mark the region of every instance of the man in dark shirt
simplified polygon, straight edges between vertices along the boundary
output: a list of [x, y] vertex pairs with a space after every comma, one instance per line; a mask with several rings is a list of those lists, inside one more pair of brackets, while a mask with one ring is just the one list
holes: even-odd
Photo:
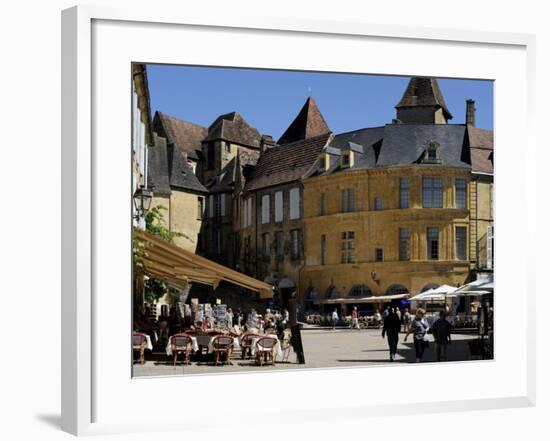
[[382, 335], [383, 339], [387, 333], [390, 356], [390, 361], [393, 362], [397, 351], [398, 340], [398, 336], [400, 331], [401, 323], [399, 318], [392, 308], [384, 320]]
[[447, 346], [451, 341], [451, 325], [446, 319], [446, 311], [441, 311], [439, 315], [439, 319], [435, 321], [432, 327], [435, 345], [437, 361], [447, 360]]

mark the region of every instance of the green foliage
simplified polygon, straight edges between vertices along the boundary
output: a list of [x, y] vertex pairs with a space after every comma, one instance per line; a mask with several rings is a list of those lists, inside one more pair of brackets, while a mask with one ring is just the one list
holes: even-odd
[[[165, 227], [163, 211], [167, 207], [160, 205], [152, 208], [146, 213], [145, 217], [146, 231], [151, 233], [172, 244], [175, 237], [189, 237], [185, 234], [171, 231]], [[145, 289], [144, 296], [146, 301], [150, 303], [155, 303], [164, 295], [168, 293], [170, 297], [170, 303], [174, 303], [180, 299], [175, 289], [167, 287], [166, 283], [161, 280], [153, 278], [150, 278], [145, 281], [144, 288]], [[142, 259], [146, 256], [146, 248], [147, 244], [146, 240], [138, 239], [133, 237], [133, 257], [134, 265], [139, 268], [143, 269], [143, 263]]]

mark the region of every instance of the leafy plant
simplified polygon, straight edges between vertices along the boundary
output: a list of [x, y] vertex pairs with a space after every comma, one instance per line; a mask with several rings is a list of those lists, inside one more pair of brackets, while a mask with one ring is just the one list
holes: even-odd
[[[145, 218], [146, 231], [158, 236], [166, 242], [173, 243], [175, 237], [183, 237], [191, 239], [183, 233], [170, 231], [165, 225], [163, 211], [166, 207], [159, 205], [152, 208], [146, 213]], [[145, 281], [144, 288], [144, 296], [146, 301], [150, 303], [155, 303], [166, 293], [170, 294], [170, 303], [175, 303], [179, 298], [175, 289], [168, 287], [164, 281], [154, 278], [149, 278]], [[144, 268], [143, 259], [147, 254], [147, 240], [138, 238], [133, 236], [133, 261], [135, 266], [141, 270]]]

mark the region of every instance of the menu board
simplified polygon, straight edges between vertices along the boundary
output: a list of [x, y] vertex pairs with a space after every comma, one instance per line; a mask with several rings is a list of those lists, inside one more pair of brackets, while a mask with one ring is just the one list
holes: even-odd
[[227, 322], [227, 305], [222, 304], [218, 304], [213, 307], [213, 313], [215, 320], [218, 325], [225, 325]]

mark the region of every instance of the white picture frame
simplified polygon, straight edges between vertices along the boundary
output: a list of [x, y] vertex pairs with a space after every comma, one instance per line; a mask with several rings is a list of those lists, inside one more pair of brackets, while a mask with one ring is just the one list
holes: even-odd
[[[273, 385], [288, 385], [286, 399], [294, 402], [283, 410], [280, 399], [249, 411], [258, 415], [275, 410], [288, 422], [337, 418], [529, 406], [535, 403], [535, 304], [533, 252], [513, 235], [518, 210], [534, 213], [537, 200], [529, 189], [536, 181], [535, 173], [526, 166], [536, 160], [535, 143], [529, 125], [534, 118], [534, 68], [535, 38], [530, 35], [375, 25], [369, 24], [307, 21], [264, 17], [230, 18], [213, 15], [206, 17], [186, 16], [184, 8], [161, 12], [155, 8], [126, 10], [80, 6], [63, 11], [62, 179], [62, 429], [77, 435], [165, 429], [181, 429], [238, 424], [242, 417], [231, 412], [212, 421], [207, 416], [207, 398], [196, 397], [194, 409], [186, 409], [181, 399], [171, 404], [169, 409], [186, 410], [190, 418], [154, 415], [139, 422], [130, 416], [136, 393], [144, 400], [152, 399], [156, 387], [193, 392], [246, 385], [259, 389], [267, 378]], [[131, 379], [127, 374], [130, 370], [130, 325], [129, 291], [129, 260], [118, 260], [119, 272], [110, 274], [105, 267], [114, 265], [112, 259], [130, 255], [129, 201], [129, 163], [116, 180], [113, 173], [125, 160], [126, 152], [114, 152], [112, 163], [105, 160], [106, 131], [114, 146], [123, 145], [131, 126], [125, 124], [130, 116], [130, 89], [121, 91], [123, 76], [130, 73], [128, 60], [151, 62], [396, 74], [495, 79], [495, 113], [496, 171], [504, 176], [515, 167], [515, 182], [495, 177], [496, 232], [499, 238], [495, 249], [497, 292], [495, 360], [491, 362], [373, 368], [321, 369], [299, 372], [197, 376], [182, 378]], [[376, 385], [368, 386], [373, 395], [321, 403], [316, 389], [307, 398], [291, 385], [341, 384], [344, 389], [371, 375], [383, 377], [386, 373], [389, 368], [400, 375], [425, 375], [435, 379], [469, 375], [476, 393], [447, 389], [445, 396], [428, 390], [421, 400], [415, 396], [392, 401], [380, 396]], [[200, 53], [220, 39], [219, 35], [248, 45], [219, 54], [219, 61]], [[366, 60], [345, 60], [340, 54], [352, 49], [368, 48]], [[505, 326], [508, 302], [519, 297], [515, 310], [516, 328]], [[175, 49], [198, 32], [201, 37], [186, 55]], [[454, 51], [478, 61], [464, 60], [455, 66], [445, 56]], [[105, 297], [107, 282], [117, 294], [107, 310]], [[435, 54], [433, 62], [415, 63], [412, 54], [421, 59], [428, 50]], [[300, 59], [293, 57], [292, 46], [312, 51]], [[112, 231], [105, 229], [105, 212], [112, 210]], [[511, 158], [510, 151], [521, 142], [522, 156]], [[511, 261], [511, 253], [525, 253], [521, 263]], [[277, 59], [275, 47], [287, 51], [285, 60]], [[395, 58], [375, 56], [400, 51], [404, 56]], [[534, 216], [522, 221], [534, 232]], [[320, 44], [334, 56], [321, 58]], [[112, 112], [112, 126], [106, 124], [103, 115]], [[165, 48], [154, 47], [166, 36]], [[114, 342], [109, 350], [104, 343], [108, 337]], [[110, 255], [106, 255], [106, 243], [112, 246]], [[504, 106], [503, 90], [508, 100]]]

